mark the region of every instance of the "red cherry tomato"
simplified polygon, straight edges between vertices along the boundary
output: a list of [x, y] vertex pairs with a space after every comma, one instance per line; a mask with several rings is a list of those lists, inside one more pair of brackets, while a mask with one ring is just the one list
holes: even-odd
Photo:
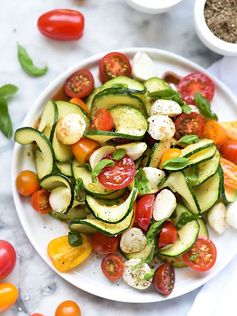
[[39, 180], [37, 174], [33, 172], [28, 170], [23, 170], [25, 171], [21, 171], [17, 176], [16, 181], [17, 192], [24, 196], [29, 196], [33, 194], [35, 192], [40, 189]]
[[199, 92], [201, 95], [210, 101], [213, 99], [215, 88], [213, 81], [206, 75], [202, 73], [195, 72], [188, 75], [181, 79], [180, 83], [178, 85], [178, 89], [181, 94], [182, 97], [186, 103], [195, 105], [194, 96], [195, 98], [195, 93]]
[[72, 98], [76, 97], [78, 98], [82, 98], [82, 99], [86, 97], [91, 93], [94, 88], [94, 79], [92, 73], [87, 69], [83, 69], [76, 72], [69, 77], [66, 81], [64, 87], [65, 94]]
[[158, 245], [159, 248], [162, 248], [169, 244], [173, 244], [176, 241], [177, 237], [177, 232], [176, 227], [169, 221], [165, 221], [163, 225], [159, 236]]
[[201, 137], [204, 129], [205, 124], [205, 120], [203, 116], [195, 112], [191, 112], [193, 113], [187, 114], [183, 113], [176, 118], [175, 123], [176, 132], [175, 136], [177, 140], [178, 139], [185, 135], [194, 134], [200, 137]]
[[166, 296], [170, 295], [173, 290], [175, 281], [175, 272], [172, 264], [168, 263], [164, 263], [157, 268], [154, 275], [153, 282], [155, 289], [160, 293]]
[[95, 233], [94, 235], [93, 233], [91, 240], [92, 246], [94, 251], [102, 255], [112, 254], [115, 253], [118, 247], [119, 242], [119, 238], [117, 237], [113, 237], [105, 236], [104, 234], [100, 233]]
[[237, 141], [232, 140], [229, 140], [224, 143], [224, 145], [223, 143], [219, 149], [224, 158], [236, 164], [237, 164]]
[[131, 67], [130, 62], [128, 58], [125, 54], [117, 52], [111, 52], [103, 57], [100, 61], [99, 64], [99, 77], [102, 83], [119, 76], [125, 76], [130, 77], [131, 75]]
[[50, 203], [49, 205], [49, 200], [50, 192], [46, 190], [43, 189], [36, 192], [32, 195], [31, 202], [34, 209], [38, 212], [42, 214], [46, 214], [50, 212], [51, 210]]
[[74, 10], [64, 9], [57, 9], [47, 12], [39, 17], [37, 24], [39, 31], [44, 35], [52, 39], [63, 41], [77, 40], [81, 38], [84, 30], [84, 17], [82, 13], [78, 11]]
[[183, 259], [185, 264], [194, 270], [201, 272], [204, 272], [210, 270], [214, 265], [216, 261], [217, 253], [216, 248], [214, 244], [211, 240], [204, 237], [202, 237], [197, 239], [197, 240], [190, 250], [183, 255]]
[[[134, 163], [132, 159], [126, 155], [119, 161], [114, 161], [114, 165], [103, 168], [101, 172], [98, 177], [99, 181], [108, 189], [114, 190], [118, 190], [127, 187], [132, 181], [135, 176], [136, 170], [135, 164]], [[112, 155], [110, 154], [105, 157], [107, 159], [111, 159], [112, 161]]]
[[91, 128], [93, 129], [106, 131], [110, 131], [112, 130], [114, 126], [114, 122], [112, 116], [109, 111], [103, 108], [97, 110], [94, 116], [91, 124]]
[[146, 195], [140, 198], [138, 202], [137, 202], [135, 214], [135, 225], [137, 225], [146, 232], [149, 227], [152, 216], [154, 203], [155, 197], [155, 195], [153, 194], [151, 195]]
[[13, 270], [15, 266], [16, 262], [16, 254], [15, 250], [11, 244], [8, 241], [0, 240], [0, 280], [1, 280], [7, 277]]
[[119, 256], [115, 255], [106, 255], [102, 260], [101, 267], [104, 274], [110, 281], [116, 281], [120, 279], [122, 275], [124, 266], [124, 264], [122, 260]]

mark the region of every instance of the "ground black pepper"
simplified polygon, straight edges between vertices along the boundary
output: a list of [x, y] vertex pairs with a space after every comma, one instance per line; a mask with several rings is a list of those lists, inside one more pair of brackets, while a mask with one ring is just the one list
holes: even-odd
[[219, 38], [227, 42], [233, 43], [237, 43], [237, 0], [207, 0], [205, 5], [204, 14], [206, 22], [210, 30]]

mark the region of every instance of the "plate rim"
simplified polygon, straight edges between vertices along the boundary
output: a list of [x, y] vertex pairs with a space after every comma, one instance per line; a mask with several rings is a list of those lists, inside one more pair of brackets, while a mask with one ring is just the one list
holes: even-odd
[[[196, 280], [193, 285], [189, 286], [187, 290], [181, 291], [178, 295], [165, 297], [163, 297], [161, 301], [159, 294], [156, 299], [147, 297], [144, 296], [144, 300], [140, 300], [121, 298], [121, 296], [115, 297], [108, 292], [104, 294], [96, 292], [96, 290], [85, 284], [78, 286], [77, 282], [75, 282], [68, 277], [68, 274], [64, 274], [57, 271], [51, 263], [49, 263], [48, 259], [42, 251], [37, 249], [37, 246], [32, 238], [31, 239], [32, 231], [27, 226], [27, 222], [22, 214], [22, 209], [20, 205], [20, 197], [15, 186], [15, 178], [17, 170], [17, 163], [18, 157], [17, 152], [22, 145], [15, 143], [12, 155], [11, 172], [11, 185], [14, 203], [18, 217], [26, 235], [35, 250], [49, 267], [55, 271], [58, 275], [71, 284], [78, 288], [96, 296], [119, 302], [130, 303], [144, 303], [161, 302], [176, 298], [188, 293], [200, 287], [216, 276], [232, 260], [237, 253], [237, 249], [232, 254], [229, 261], [228, 261], [218, 269], [203, 280], [203, 279]], [[162, 55], [174, 59], [176, 63], [181, 63], [204, 73], [211, 77], [215, 84], [221, 88], [232, 101], [237, 109], [237, 103], [236, 98], [227, 86], [218, 79], [196, 63], [175, 53], [169, 52], [168, 51], [156, 48], [144, 47], [132, 47], [123, 49], [113, 50], [129, 54], [133, 54], [137, 52], [152, 53], [150, 54]], [[73, 65], [58, 75], [46, 87], [40, 94], [33, 104], [31, 108], [27, 113], [21, 125], [21, 126], [25, 126], [32, 114], [41, 106], [43, 101], [50, 92], [55, 89], [61, 82], [63, 78], [65, 78], [81, 67], [88, 64], [97, 62], [102, 57], [110, 51], [106, 51], [101, 53], [93, 55]]]

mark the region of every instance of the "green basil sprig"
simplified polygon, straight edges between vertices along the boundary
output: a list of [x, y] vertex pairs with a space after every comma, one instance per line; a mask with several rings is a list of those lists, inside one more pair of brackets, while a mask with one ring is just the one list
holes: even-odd
[[150, 245], [154, 240], [154, 239], [159, 232], [160, 232], [161, 228], [162, 225], [165, 220], [159, 220], [161, 221], [154, 222], [150, 227], [148, 231], [146, 236], [147, 240], [147, 244]]
[[192, 108], [189, 106], [184, 102], [181, 104], [180, 105], [182, 109], [182, 112], [186, 114], [190, 114], [192, 112]]
[[190, 162], [188, 158], [183, 157], [179, 157], [177, 158], [171, 159], [164, 162], [162, 166], [164, 169], [172, 171], [179, 170], [183, 169], [188, 166]]
[[0, 87], [0, 97], [2, 97], [6, 99], [9, 99], [7, 98], [11, 97], [17, 93], [18, 89], [18, 87], [12, 84], [6, 84]]
[[195, 94], [195, 103], [199, 110], [200, 114], [202, 114], [205, 118], [214, 120], [218, 120], [218, 116], [214, 113], [213, 113], [211, 109], [211, 105], [209, 101], [205, 98], [198, 92], [196, 93]]
[[82, 245], [82, 241], [83, 242], [81, 234], [78, 232], [69, 232], [68, 235], [68, 241], [71, 246], [76, 247]]
[[12, 123], [11, 120], [8, 110], [8, 105], [6, 100], [2, 97], [0, 97], [0, 129], [4, 135], [8, 138], [11, 138], [13, 133]]
[[37, 77], [40, 76], [44, 75], [48, 70], [48, 67], [46, 66], [43, 68], [39, 68], [36, 66], [34, 64], [31, 58], [24, 47], [18, 44], [18, 59], [20, 63], [22, 68], [28, 75]]
[[144, 275], [144, 280], [148, 281], [153, 278], [153, 277], [155, 273], [155, 269], [152, 269]]
[[108, 166], [112, 166], [114, 165], [114, 161], [109, 159], [104, 159], [97, 163], [97, 164], [93, 170], [92, 171], [92, 175], [91, 173], [92, 178], [92, 182], [94, 183], [97, 182], [97, 176], [99, 175], [103, 168], [107, 167]]
[[180, 138], [178, 142], [177, 143], [177, 144], [184, 145], [188, 145], [193, 144], [199, 142], [199, 137], [196, 135], [192, 134], [190, 135], [186, 135]]
[[115, 160], [121, 160], [126, 154], [126, 153], [125, 149], [119, 148], [121, 149], [116, 149], [112, 154], [112, 159]]

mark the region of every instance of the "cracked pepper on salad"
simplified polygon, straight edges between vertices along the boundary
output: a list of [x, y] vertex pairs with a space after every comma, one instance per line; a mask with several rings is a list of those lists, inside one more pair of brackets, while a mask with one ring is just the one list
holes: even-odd
[[152, 58], [139, 51], [131, 61], [124, 53], [114, 52], [108, 54], [101, 59], [98, 66], [101, 85], [95, 88], [92, 73], [87, 69], [80, 69], [67, 79], [61, 92], [46, 103], [37, 126], [19, 128], [15, 134], [15, 141], [23, 145], [32, 144], [36, 172], [25, 170], [17, 174], [16, 185], [19, 193], [24, 196], [31, 196], [32, 207], [41, 214], [48, 214], [57, 220], [63, 221], [68, 225], [69, 233], [51, 241], [48, 246], [48, 254], [57, 270], [64, 272], [79, 266], [95, 251], [101, 256], [101, 270], [112, 283], [122, 278], [129, 286], [143, 291], [152, 285], [161, 294], [167, 296], [172, 292], [175, 282], [175, 268], [188, 268], [202, 272], [210, 270], [216, 263], [217, 251], [207, 232], [210, 228], [221, 235], [229, 226], [237, 228], [237, 213], [232, 203], [237, 198], [237, 122], [218, 122], [217, 114], [212, 111], [211, 102], [215, 94], [215, 84], [205, 73], [194, 72], [182, 78], [171, 72], [164, 74], [163, 78], [156, 77]]

